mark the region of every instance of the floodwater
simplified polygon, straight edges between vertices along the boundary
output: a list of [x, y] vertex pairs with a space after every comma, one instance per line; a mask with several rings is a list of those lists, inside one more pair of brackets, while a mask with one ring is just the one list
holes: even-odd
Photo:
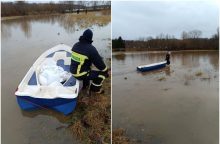
[[171, 66], [156, 71], [141, 73], [136, 71], [136, 66], [141, 65], [159, 62], [165, 59], [165, 52], [130, 52], [114, 53], [112, 58], [113, 75], [112, 84], [112, 108], [113, 128], [122, 128], [126, 130], [127, 136], [138, 143], [157, 144], [218, 144], [219, 118], [219, 103], [218, 90], [219, 77], [218, 73], [219, 68], [218, 59], [219, 61], [218, 51], [202, 51], [198, 52], [194, 51], [184, 51], [180, 52], [172, 52], [171, 57]]
[[65, 122], [70, 118], [66, 117], [61, 114], [47, 110], [41, 110], [30, 112], [21, 111], [16, 101], [14, 94], [15, 91], [20, 82], [28, 70], [38, 57], [46, 50], [60, 43], [63, 43], [71, 46], [75, 43], [86, 28], [92, 29], [94, 36], [94, 40], [93, 44], [98, 50], [106, 63], [110, 66], [111, 50], [111, 34], [110, 15], [106, 15], [101, 13], [88, 13], [88, 15], [82, 14], [64, 14], [60, 15], [30, 16], [7, 20], [1, 20], [1, 35], [2, 49], [1, 54], [2, 80], [1, 97], [2, 131], [2, 144], [59, 144], [63, 143], [68, 144], [76, 143], [70, 131], [66, 129], [67, 125]]

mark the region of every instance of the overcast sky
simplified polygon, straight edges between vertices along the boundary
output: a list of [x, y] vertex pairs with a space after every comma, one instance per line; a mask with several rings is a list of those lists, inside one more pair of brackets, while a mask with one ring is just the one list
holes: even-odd
[[188, 31], [196, 29], [202, 31], [202, 37], [210, 37], [216, 32], [219, 25], [219, 15], [217, 3], [216, 1], [212, 1], [198, 1], [191, 2], [175, 1], [154, 1], [156, 2], [148, 1], [138, 1], [134, 2], [130, 1], [112, 1], [112, 34], [113, 38], [117, 38], [121, 35], [123, 39], [137, 39], [141, 37], [146, 37], [151, 36], [155, 37], [161, 33], [173, 35], [177, 38], [180, 38], [182, 31]]

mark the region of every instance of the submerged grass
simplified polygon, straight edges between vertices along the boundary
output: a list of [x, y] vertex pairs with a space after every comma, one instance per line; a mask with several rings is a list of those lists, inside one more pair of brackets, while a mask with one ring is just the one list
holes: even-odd
[[164, 77], [161, 77], [157, 80], [159, 81], [163, 81], [167, 79]]
[[195, 75], [198, 76], [202, 76], [203, 74], [200, 70], [198, 73], [197, 71]]
[[117, 128], [119, 129], [114, 129], [112, 133], [112, 144], [130, 144], [131, 143], [129, 138], [125, 136], [125, 130], [121, 128]]
[[71, 130], [74, 137], [78, 139], [81, 143], [101, 143], [99, 144], [111, 143], [111, 111], [110, 82], [110, 78], [107, 78], [105, 82], [104, 81], [103, 89], [105, 90], [105, 94], [92, 94], [90, 97], [86, 96], [86, 91], [82, 91], [80, 95], [79, 94], [78, 104], [76, 109], [73, 113], [71, 118], [69, 119], [68, 123], [70, 123], [69, 129]]
[[76, 23], [78, 25], [80, 29], [85, 28], [86, 28], [90, 27], [94, 25], [103, 26], [107, 25], [109, 23], [111, 19], [110, 14], [107, 13], [109, 12], [90, 12], [86, 14], [85, 13], [81, 13], [77, 15], [78, 14], [67, 14], [65, 19], [63, 19], [65, 22], [65, 24], [73, 24], [74, 28]]
[[81, 121], [78, 120], [78, 121], [74, 123], [74, 124], [70, 126], [70, 128], [73, 133], [75, 137], [81, 140], [82, 140], [83, 136], [83, 127]]

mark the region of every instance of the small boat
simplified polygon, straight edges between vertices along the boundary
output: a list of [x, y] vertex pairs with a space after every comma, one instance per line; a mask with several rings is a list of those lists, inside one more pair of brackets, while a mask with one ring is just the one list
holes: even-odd
[[[77, 103], [77, 97], [81, 88], [82, 83], [74, 78], [70, 72], [69, 68], [71, 59], [71, 47], [63, 44], [59, 44], [43, 53], [35, 62], [29, 70], [19, 85], [15, 93], [17, 100], [18, 104], [22, 110], [34, 110], [40, 108], [51, 109], [62, 113], [65, 115], [67, 115], [74, 111]], [[66, 80], [61, 82], [54, 82], [48, 85], [43, 85], [40, 78], [40, 74], [42, 73], [42, 68], [54, 62], [61, 70], [67, 74]]]
[[162, 62], [150, 64], [148, 65], [142, 65], [137, 67], [137, 71], [145, 72], [148, 71], [159, 69], [165, 67], [167, 65], [167, 61], [162, 61]]

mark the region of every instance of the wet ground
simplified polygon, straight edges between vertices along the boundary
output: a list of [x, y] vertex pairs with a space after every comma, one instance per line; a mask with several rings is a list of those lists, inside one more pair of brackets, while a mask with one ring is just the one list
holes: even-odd
[[184, 52], [172, 52], [171, 57], [171, 66], [158, 70], [150, 72], [140, 73], [136, 71], [136, 66], [158, 62], [164, 60], [165, 54], [164, 52], [130, 52], [114, 53], [112, 64], [113, 69], [112, 90], [112, 115], [113, 129], [118, 128], [124, 128], [128, 137], [132, 140], [134, 139], [136, 143], [161, 144], [212, 144], [218, 144], [218, 135], [219, 109], [218, 105], [219, 99], [218, 94], [219, 90], [218, 59], [218, 51], [199, 51], [201, 52], [192, 51]]
[[14, 93], [18, 85], [36, 59], [46, 50], [60, 43], [63, 43], [71, 46], [75, 43], [86, 28], [91, 28], [94, 33], [94, 42], [93, 44], [98, 50], [103, 57], [105, 62], [110, 66], [111, 50], [111, 34], [110, 15], [106, 15], [105, 13], [88, 13], [87, 15], [83, 14], [72, 14], [37, 16], [30, 16], [6, 20], [1, 21], [1, 35], [2, 49], [1, 53], [2, 83], [1, 101], [2, 109], [1, 107], [2, 119], [2, 144], [40, 144], [58, 144], [62, 143], [71, 144], [76, 141], [73, 137], [71, 132], [64, 127], [68, 127], [65, 122], [69, 118], [55, 112], [45, 110], [41, 110], [32, 112], [27, 112], [21, 111], [17, 104]]

